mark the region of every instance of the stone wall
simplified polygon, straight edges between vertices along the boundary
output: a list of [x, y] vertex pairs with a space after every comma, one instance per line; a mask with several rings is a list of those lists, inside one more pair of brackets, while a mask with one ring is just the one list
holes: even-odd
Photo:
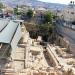
[[60, 36], [58, 36], [55, 42], [55, 44], [61, 46], [59, 47], [66, 48], [68, 50], [70, 50], [70, 46], [69, 41], [68, 41], [64, 38]]
[[70, 42], [64, 38], [60, 36], [58, 36], [55, 42], [55, 44], [63, 48], [66, 48], [66, 50], [72, 52], [75, 56], [75, 44], [68, 43]]

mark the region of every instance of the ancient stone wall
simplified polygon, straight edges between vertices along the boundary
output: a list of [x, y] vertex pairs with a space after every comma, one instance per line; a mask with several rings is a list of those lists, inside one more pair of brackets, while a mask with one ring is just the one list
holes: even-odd
[[64, 38], [60, 36], [58, 36], [55, 42], [55, 44], [61, 46], [59, 47], [66, 48], [68, 50], [70, 50], [70, 46], [69, 41], [68, 41]]

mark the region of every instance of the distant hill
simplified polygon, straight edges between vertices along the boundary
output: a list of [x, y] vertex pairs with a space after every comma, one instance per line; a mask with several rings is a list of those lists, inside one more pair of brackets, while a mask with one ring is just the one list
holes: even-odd
[[61, 9], [65, 7], [67, 5], [62, 4], [52, 3], [43, 2], [36, 0], [1, 0], [1, 2], [11, 7], [15, 7], [17, 4], [20, 5], [26, 5], [34, 7], [39, 7], [37, 6], [48, 8], [57, 9]]

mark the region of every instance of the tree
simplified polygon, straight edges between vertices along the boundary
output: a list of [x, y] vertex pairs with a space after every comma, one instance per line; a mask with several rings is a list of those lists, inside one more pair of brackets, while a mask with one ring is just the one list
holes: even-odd
[[53, 17], [52, 13], [48, 11], [44, 13], [44, 22], [47, 23], [52, 23]]
[[38, 28], [37, 25], [33, 24], [26, 24], [25, 26], [30, 35], [30, 37], [35, 39], [36, 38], [38, 37], [37, 32], [38, 32]]
[[32, 10], [28, 10], [27, 15], [28, 18], [32, 18], [33, 16], [33, 11]]
[[18, 12], [18, 4], [15, 9], [14, 7], [14, 14], [16, 15], [20, 15], [21, 13], [22, 12]]
[[1, 2], [0, 5], [0, 11], [4, 6]]
[[17, 6], [15, 9], [14, 7], [14, 14], [17, 15], [18, 11], [18, 10]]
[[41, 24], [43, 25], [38, 25], [38, 35], [42, 36], [45, 41], [48, 41], [48, 37], [51, 35], [52, 35], [54, 27], [52, 24]]
[[14, 8], [14, 13], [16, 16], [17, 12], [17, 8]]
[[58, 16], [53, 15], [53, 19], [54, 21], [57, 17]]

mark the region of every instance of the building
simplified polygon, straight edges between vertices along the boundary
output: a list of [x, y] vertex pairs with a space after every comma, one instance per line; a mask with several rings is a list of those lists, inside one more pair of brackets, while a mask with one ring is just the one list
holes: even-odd
[[27, 13], [29, 9], [30, 10], [34, 10], [35, 9], [30, 6], [24, 5], [19, 5], [18, 8], [18, 12]]
[[67, 4], [66, 7], [60, 10], [58, 10], [58, 9], [54, 11], [54, 13], [59, 19], [63, 20], [68, 23], [73, 22], [75, 21], [75, 5], [73, 1], [72, 4], [71, 2], [68, 6]]
[[68, 7], [64, 8], [63, 12], [63, 16], [65, 21], [71, 22], [75, 21], [75, 5], [68, 5]]
[[60, 19], [63, 19], [63, 10], [56, 10], [52, 13], [55, 15]]
[[64, 8], [65, 9], [60, 10], [56, 10], [56, 16], [60, 17], [59, 18], [59, 19], [63, 19], [65, 22], [69, 23], [75, 21], [75, 6], [74, 2], [71, 2], [71, 3]]
[[[17, 45], [18, 43], [21, 38], [22, 34], [21, 35], [21, 30], [19, 22], [15, 21], [8, 20], [2, 19], [0, 21], [0, 58], [3, 58], [10, 55], [12, 51], [13, 55], [15, 51], [17, 47]], [[11, 57], [12, 57], [12, 56], [11, 55]]]

